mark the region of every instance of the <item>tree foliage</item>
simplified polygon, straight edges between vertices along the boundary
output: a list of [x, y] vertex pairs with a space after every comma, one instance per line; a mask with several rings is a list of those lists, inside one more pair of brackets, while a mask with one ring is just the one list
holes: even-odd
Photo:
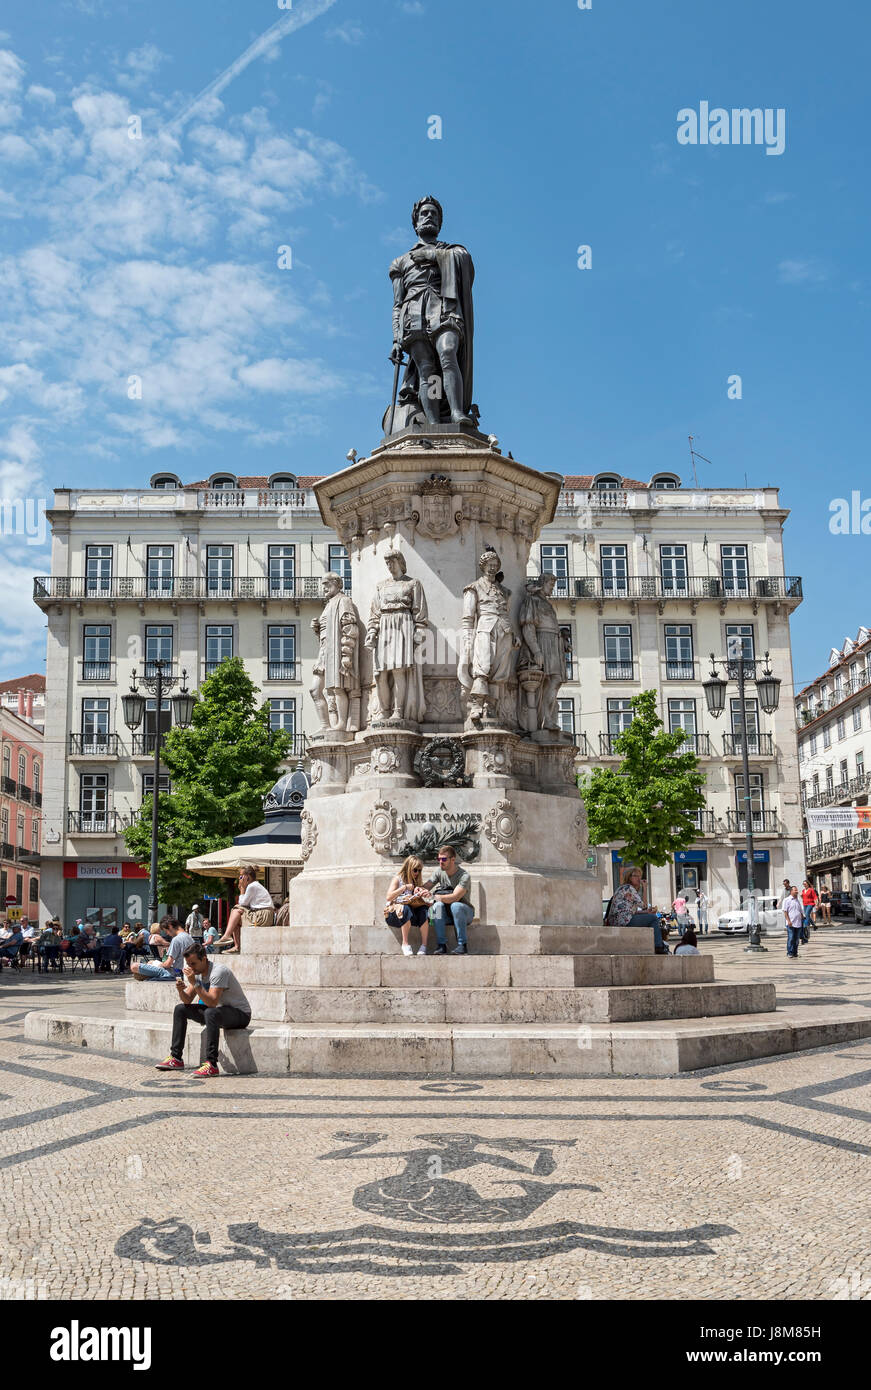
[[595, 768], [589, 777], [578, 780], [587, 810], [590, 844], [623, 841], [621, 853], [625, 863], [661, 865], [669, 862], [673, 854], [688, 847], [698, 835], [692, 814], [705, 805], [701, 789], [705, 780], [694, 751], [685, 747], [682, 731], [667, 733], [656, 710], [656, 691], [646, 690], [632, 698], [633, 721], [614, 741], [615, 751], [623, 758], [619, 767]]
[[[160, 901], [188, 906], [206, 892], [217, 896], [226, 889], [226, 880], [209, 880], [187, 872], [186, 859], [226, 847], [237, 835], [263, 821], [262, 798], [273, 787], [289, 749], [288, 733], [270, 730], [268, 706], [258, 707], [258, 691], [239, 658], [224, 660], [202, 684], [188, 729], [174, 727], [165, 734], [160, 757], [169, 774], [172, 792], [158, 794], [158, 878]], [[139, 863], [149, 864], [151, 848], [152, 797], [144, 798], [139, 819], [124, 832], [128, 851]]]

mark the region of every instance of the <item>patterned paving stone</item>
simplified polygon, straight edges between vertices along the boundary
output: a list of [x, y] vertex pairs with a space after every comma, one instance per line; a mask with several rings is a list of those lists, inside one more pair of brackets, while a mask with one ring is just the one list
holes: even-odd
[[[79, 979], [54, 982], [50, 997], [38, 981], [4, 977], [0, 991], [0, 1173], [0, 1298], [420, 1299], [422, 1289], [436, 1299], [835, 1299], [870, 1297], [871, 1043], [859, 1042], [664, 1079], [304, 1080], [228, 1076], [206, 1084], [189, 1074], [160, 1076], [147, 1064], [23, 1040], [22, 1014], [66, 999], [88, 1009], [119, 993], [120, 981]], [[871, 933], [835, 929], [810, 945], [796, 969], [779, 957], [744, 957], [737, 942], [715, 942], [718, 979], [773, 980], [780, 998], [809, 1009], [832, 999], [871, 1007]]]

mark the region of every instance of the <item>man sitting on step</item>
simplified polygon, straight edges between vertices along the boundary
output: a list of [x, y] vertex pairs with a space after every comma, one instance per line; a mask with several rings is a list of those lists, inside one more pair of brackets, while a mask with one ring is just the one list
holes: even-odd
[[183, 1055], [188, 1019], [193, 1020], [205, 1028], [207, 1061], [194, 1072], [195, 1077], [213, 1077], [218, 1075], [218, 1052], [221, 1029], [230, 1030], [247, 1028], [251, 1020], [251, 1007], [241, 986], [226, 961], [210, 958], [201, 943], [194, 943], [184, 953], [184, 978], [175, 981], [180, 1001], [174, 1008], [170, 1055], [156, 1069], [162, 1071], [184, 1070]]
[[425, 886], [432, 890], [435, 901], [429, 915], [435, 928], [438, 945], [434, 954], [446, 954], [446, 923], [451, 920], [456, 932], [457, 944], [452, 954], [464, 954], [468, 953], [467, 938], [467, 928], [474, 916], [474, 908], [471, 902], [471, 879], [469, 873], [458, 864], [454, 849], [448, 845], [438, 849], [438, 870], [434, 876]]
[[160, 921], [160, 931], [163, 938], [169, 939], [169, 949], [161, 962], [151, 961], [141, 961], [131, 967], [131, 975], [138, 981], [150, 980], [169, 981], [175, 980], [182, 975], [184, 953], [194, 944], [192, 938], [182, 927], [178, 920], [168, 915]]

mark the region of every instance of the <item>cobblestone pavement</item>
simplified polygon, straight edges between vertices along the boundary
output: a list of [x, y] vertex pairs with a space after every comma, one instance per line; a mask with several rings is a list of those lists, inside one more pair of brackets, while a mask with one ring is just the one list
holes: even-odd
[[[870, 1297], [871, 1043], [866, 1041], [661, 1080], [284, 1080], [243, 1076], [199, 1083], [190, 1074], [159, 1076], [149, 1064], [25, 1041], [21, 1024], [29, 1009], [118, 996], [121, 980], [10, 975], [0, 982], [0, 1252], [0, 1297], [85, 1298], [391, 1299], [832, 1298]], [[785, 1000], [871, 1002], [871, 931], [831, 928], [815, 937], [797, 966], [785, 961], [779, 941], [765, 957], [743, 956], [741, 942], [715, 940], [718, 979], [774, 978]]]

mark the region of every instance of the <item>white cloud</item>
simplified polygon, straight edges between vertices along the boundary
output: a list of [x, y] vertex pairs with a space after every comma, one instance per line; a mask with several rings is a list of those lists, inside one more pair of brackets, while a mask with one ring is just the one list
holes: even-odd
[[36, 151], [26, 140], [15, 134], [0, 135], [0, 160], [14, 164], [32, 161], [37, 158]]
[[347, 21], [343, 24], [334, 27], [327, 31], [326, 38], [331, 39], [338, 39], [349, 45], [355, 46], [361, 43], [365, 37], [363, 28], [355, 21]]
[[57, 99], [55, 93], [49, 88], [36, 84], [32, 84], [27, 88], [26, 95], [26, 99], [33, 101], [45, 106], [51, 106], [55, 105]]
[[794, 285], [822, 283], [828, 279], [828, 272], [820, 262], [813, 258], [804, 259], [785, 259], [777, 265], [779, 283]]
[[344, 389], [344, 384], [339, 376], [322, 363], [309, 360], [268, 358], [239, 369], [239, 379], [244, 385], [260, 391], [317, 393]]

